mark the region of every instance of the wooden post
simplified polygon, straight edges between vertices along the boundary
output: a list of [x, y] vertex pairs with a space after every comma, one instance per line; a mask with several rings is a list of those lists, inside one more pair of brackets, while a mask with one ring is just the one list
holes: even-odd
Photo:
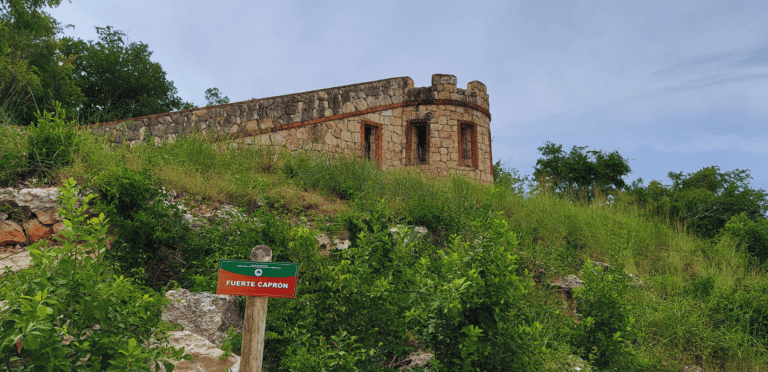
[[[241, 365], [240, 370], [244, 372], [262, 372], [263, 353], [265, 342], [264, 340], [267, 310], [268, 297], [248, 297], [246, 301], [246, 308], [241, 355]], [[252, 249], [250, 257], [251, 261], [266, 262], [271, 262], [272, 256], [272, 251], [267, 245], [258, 245]]]

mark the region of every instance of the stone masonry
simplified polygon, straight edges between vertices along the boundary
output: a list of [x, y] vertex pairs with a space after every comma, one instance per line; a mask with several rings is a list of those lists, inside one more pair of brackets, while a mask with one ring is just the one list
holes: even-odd
[[412, 78], [402, 77], [286, 95], [102, 123], [91, 126], [94, 132], [107, 136], [115, 143], [133, 145], [144, 142], [160, 143], [164, 140], [172, 141], [182, 135], [197, 132], [223, 140], [241, 139], [248, 144], [283, 146], [290, 150], [307, 149], [321, 150], [333, 153], [355, 153], [378, 163], [382, 169], [403, 166], [414, 166], [441, 176], [452, 173], [465, 174], [486, 183], [493, 182], [489, 102], [486, 85], [478, 81], [468, 83], [466, 89], [458, 88], [455, 75], [436, 74], [432, 76], [432, 84], [428, 87], [415, 87]]

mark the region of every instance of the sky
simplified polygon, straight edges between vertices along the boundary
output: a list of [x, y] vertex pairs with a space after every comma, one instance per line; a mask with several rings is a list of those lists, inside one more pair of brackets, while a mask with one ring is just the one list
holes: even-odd
[[628, 183], [639, 178], [670, 184], [668, 172], [692, 173], [715, 164], [723, 171], [749, 169], [752, 189], [768, 188], [768, 1], [654, 1], [547, 1], [319, 1], [73, 0], [48, 11], [59, 22], [76, 26], [65, 30], [64, 35], [87, 40], [97, 40], [95, 28], [109, 25], [126, 33], [129, 41], [145, 42], [185, 100], [203, 107], [207, 88], [216, 87], [234, 102], [409, 75], [417, 86], [430, 86], [432, 73], [455, 74], [459, 88], [476, 79], [487, 85], [490, 102], [493, 161], [530, 175], [546, 141], [561, 145], [567, 153], [574, 146], [588, 146], [587, 150], [617, 151], [628, 160], [632, 171], [625, 179]]

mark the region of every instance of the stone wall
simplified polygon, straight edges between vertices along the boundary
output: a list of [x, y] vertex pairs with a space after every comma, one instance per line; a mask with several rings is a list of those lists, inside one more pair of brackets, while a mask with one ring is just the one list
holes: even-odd
[[[402, 166], [416, 166], [440, 175], [456, 172], [466, 174], [487, 183], [492, 182], [492, 167], [489, 101], [486, 86], [476, 80], [468, 83], [466, 89], [457, 88], [455, 75], [432, 75], [432, 84], [428, 87], [414, 87], [412, 78], [402, 77], [281, 96], [160, 114], [93, 125], [92, 131], [108, 136], [116, 143], [125, 143], [132, 146], [147, 141], [157, 144], [164, 140], [175, 140], [178, 136], [198, 131], [204, 134], [214, 134], [219, 140], [241, 139], [250, 144], [284, 146], [291, 150], [314, 149], [337, 153], [355, 153], [369, 157], [383, 168]], [[461, 127], [472, 140], [463, 139], [460, 143]]]
[[8, 245], [28, 245], [49, 237], [60, 232], [65, 228], [58, 213], [57, 196], [59, 192], [58, 188], [35, 189], [26, 189], [18, 190], [11, 188], [0, 189], [0, 247]]

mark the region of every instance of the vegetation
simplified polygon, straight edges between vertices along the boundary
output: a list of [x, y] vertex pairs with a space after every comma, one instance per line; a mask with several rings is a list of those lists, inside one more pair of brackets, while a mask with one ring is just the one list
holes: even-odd
[[222, 94], [218, 88], [213, 87], [206, 90], [205, 95], [207, 103], [207, 106], [217, 105], [229, 103], [230, 99], [226, 96], [222, 96]]
[[[67, 227], [57, 245], [38, 244], [29, 248], [35, 265], [17, 273], [6, 272], [0, 287], [4, 310], [0, 313], [0, 370], [143, 370], [181, 358], [184, 352], [164, 346], [165, 332], [172, 326], [159, 322], [164, 290], [174, 285], [196, 291], [215, 291], [217, 267], [221, 259], [247, 259], [253, 245], [268, 244], [275, 260], [301, 264], [297, 299], [270, 299], [265, 361], [270, 371], [391, 371], [403, 365], [411, 352], [433, 352], [434, 358], [420, 370], [451, 371], [519, 370], [524, 371], [680, 371], [684, 365], [698, 365], [709, 371], [768, 371], [768, 194], [749, 187], [749, 171], [722, 172], [715, 165], [692, 174], [670, 173], [672, 185], [623, 183], [631, 168], [618, 152], [586, 151], [576, 146], [567, 155], [558, 144], [546, 143], [532, 179], [496, 163], [493, 186], [456, 175], [439, 179], [409, 168], [380, 171], [375, 164], [352, 157], [307, 151], [290, 153], [278, 145], [248, 146], [242, 142], [215, 143], [197, 134], [160, 145], [117, 146], [76, 127], [89, 122], [185, 107], [143, 43], [125, 43], [121, 32], [103, 27], [97, 43], [57, 39], [61, 26], [41, 9], [60, 4], [57, 0], [0, 0], [0, 107], [0, 187], [35, 178], [34, 184], [63, 186], [61, 202]], [[192, 223], [198, 210], [223, 202], [235, 204], [239, 215], [210, 216], [202, 223]], [[116, 95], [114, 88], [132, 77], [124, 67], [154, 76], [155, 81], [131, 88], [131, 96]], [[567, 275], [579, 275], [585, 285], [568, 296], [548, 284]], [[349, 249], [319, 249], [316, 238], [319, 233], [351, 239]], [[243, 337], [230, 330], [224, 349], [238, 354]], [[86, 196], [82, 207], [76, 207], [76, 181], [96, 195]], [[209, 105], [227, 102], [214, 87], [206, 92]], [[168, 202], [170, 189], [179, 194], [182, 206]], [[428, 228], [425, 236], [412, 230], [413, 224]], [[95, 214], [85, 215], [92, 197]], [[35, 122], [25, 129], [10, 126]]]
[[684, 175], [680, 172], [670, 172], [668, 176], [673, 182], [671, 186], [665, 186], [654, 180], [646, 187], [641, 186], [644, 180], [640, 179], [627, 189], [650, 214], [670, 219], [678, 223], [685, 223], [691, 232], [701, 237], [710, 239], [723, 234], [739, 237], [740, 241], [759, 261], [764, 262], [768, 256], [768, 222], [765, 217], [768, 210], [768, 194], [764, 189], [755, 190], [749, 187], [750, 172], [746, 170], [735, 170], [727, 172], [721, 172], [718, 166], [704, 168], [694, 173]]
[[[266, 244], [273, 248], [274, 261], [300, 262], [298, 298], [270, 300], [266, 364], [273, 370], [389, 370], [399, 366], [412, 351], [434, 352], [429, 370], [497, 370], [514, 366], [518, 370], [560, 370], [574, 367], [573, 354], [582, 358], [581, 368], [604, 371], [648, 370], [677, 371], [684, 365], [702, 365], [706, 370], [768, 370], [768, 281], [765, 270], [748, 246], [761, 238], [762, 220], [753, 221], [746, 210], [732, 218], [712, 238], [699, 235], [682, 220], [667, 217], [639, 199], [640, 188], [615, 192], [609, 205], [599, 188], [590, 202], [573, 195], [551, 193], [543, 186], [522, 197], [518, 173], [498, 167], [497, 182], [489, 187], [459, 176], [437, 179], [407, 168], [380, 172], [374, 164], [354, 158], [311, 152], [289, 153], [272, 146], [245, 146], [240, 143], [210, 143], [202, 136], [191, 136], [158, 146], [117, 147], [78, 131], [71, 161], [51, 168], [51, 180], [74, 177], [98, 194], [96, 206], [110, 222], [111, 248], [99, 255], [103, 270], [133, 286], [132, 296], [161, 304], [160, 290], [174, 284], [195, 291], [215, 291], [217, 262], [224, 258], [247, 259], [252, 246]], [[167, 205], [160, 186], [177, 191], [188, 209], [225, 201], [237, 205], [247, 218], [214, 218], [193, 229], [175, 206]], [[570, 298], [562, 296], [546, 283], [574, 273], [586, 284]], [[350, 249], [322, 251], [315, 240], [316, 234], [343, 235], [349, 232]], [[424, 237], [408, 229], [392, 234], [388, 228], [396, 224], [428, 226], [429, 233]], [[17, 156], [24, 159], [31, 143], [8, 137]], [[225, 348], [238, 354], [241, 335], [231, 332]], [[172, 355], [140, 349], [142, 363]], [[7, 336], [2, 351], [17, 358], [14, 336]], [[159, 336], [164, 328], [163, 324], [143, 322]], [[609, 262], [612, 270], [596, 269], [592, 261]], [[39, 286], [24, 291], [33, 298], [47, 287]], [[641, 278], [644, 284], [634, 286], [627, 272]], [[124, 339], [146, 337], [148, 328]], [[44, 269], [14, 275], [41, 275]], [[4, 291], [24, 292], [6, 284]], [[41, 320], [18, 318], [33, 325]]]
[[159, 63], [150, 60], [152, 53], [147, 44], [139, 42], [126, 42], [124, 33], [109, 26], [96, 28], [99, 37], [99, 41], [87, 41], [60, 36], [63, 30], [60, 23], [43, 10], [47, 7], [54, 7], [60, 5], [61, 0], [1, 0], [0, 5], [0, 111], [5, 119], [15, 125], [26, 126], [33, 122], [36, 114], [46, 111], [57, 112], [56, 101], [69, 117], [78, 117], [81, 125], [140, 116], [193, 107], [178, 96], [173, 82], [167, 79], [166, 74]]
[[85, 196], [82, 207], [75, 207], [81, 192], [72, 179], [64, 182], [60, 198], [60, 207], [67, 229], [63, 231], [59, 247], [50, 247], [45, 243], [37, 243], [29, 248], [33, 265], [28, 269], [16, 273], [6, 270], [0, 291], [7, 307], [0, 316], [0, 367], [7, 371], [18, 370], [100, 370], [117, 371], [148, 370], [148, 360], [171, 367], [169, 359], [180, 360], [183, 351], [163, 345], [163, 327], [159, 324], [162, 309], [167, 299], [116, 272], [110, 262], [104, 259], [109, 226], [103, 214], [87, 220], [86, 210], [93, 195]]
[[604, 194], [623, 188], [625, 184], [621, 178], [631, 172], [628, 162], [616, 151], [609, 153], [591, 150], [584, 153], [586, 146], [582, 147], [574, 146], [568, 155], [562, 150], [562, 146], [547, 142], [545, 146], [538, 148], [544, 157], [537, 161], [533, 175], [540, 183], [552, 186], [558, 194], [578, 197], [582, 199], [591, 200], [595, 197], [594, 190], [598, 190]]
[[65, 55], [59, 51], [61, 42], [56, 36], [62, 32], [62, 26], [46, 12], [44, 8], [58, 6], [62, 0], [1, 0], [0, 5], [0, 120], [9, 121], [14, 125], [28, 125], [35, 119], [35, 113], [46, 111], [54, 111], [54, 102], [60, 102], [70, 115], [82, 101], [83, 97], [72, 76], [72, 63], [74, 56]]
[[62, 39], [61, 51], [64, 55], [75, 56], [72, 74], [75, 84], [80, 90], [84, 98], [83, 104], [78, 107], [78, 113], [85, 124], [135, 117], [187, 108], [188, 104], [182, 102], [172, 81], [167, 80], [165, 72], [159, 63], [150, 60], [152, 53], [147, 44], [139, 42], [126, 42], [124, 33], [109, 26], [95, 28], [99, 36], [99, 41], [86, 41], [67, 38]]

